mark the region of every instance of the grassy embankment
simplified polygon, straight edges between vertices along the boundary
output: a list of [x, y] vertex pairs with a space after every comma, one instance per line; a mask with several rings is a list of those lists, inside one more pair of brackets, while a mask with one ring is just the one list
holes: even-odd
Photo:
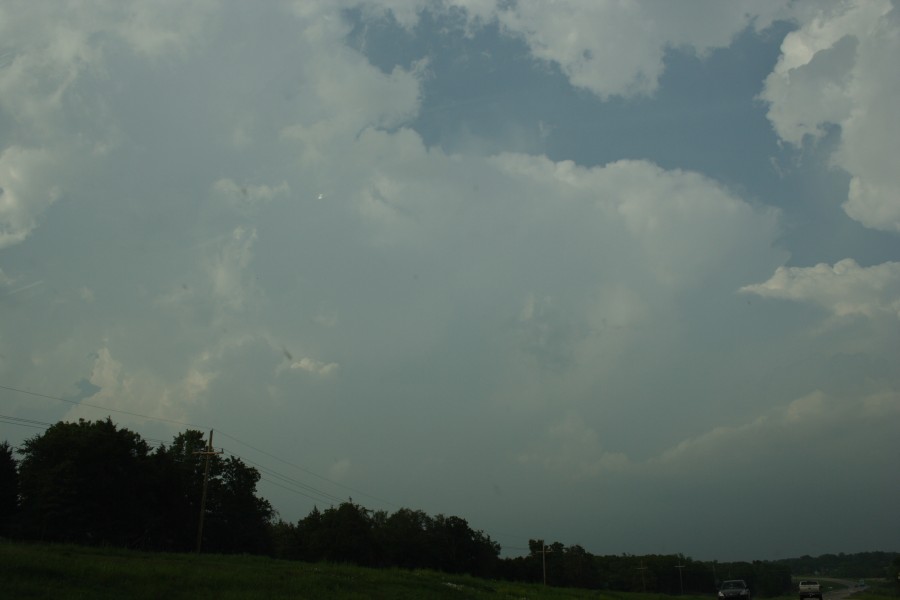
[[[481, 579], [422, 570], [368, 569], [342, 565], [312, 564], [270, 559], [264, 557], [147, 553], [108, 548], [89, 548], [65, 545], [23, 544], [4, 541], [0, 543], [0, 598], [102, 599], [106, 598], [227, 599], [259, 598], [332, 599], [459, 599], [636, 600], [673, 600], [670, 596], [566, 589]], [[872, 589], [854, 594], [853, 600], [897, 600]], [[705, 596], [682, 596], [678, 600], [712, 600]], [[792, 596], [773, 600], [796, 600]]]
[[[280, 598], [321, 599], [521, 599], [576, 600], [601, 598], [605, 600], [659, 600], [667, 597], [659, 595], [605, 593], [478, 579], [429, 571], [409, 571], [397, 569], [367, 569], [341, 565], [310, 564], [251, 556], [196, 555], [145, 553], [118, 549], [1, 542], [0, 547], [0, 598], [102, 599], [107, 598], [189, 598], [193, 600], [258, 598], [267, 600]], [[699, 600], [687, 595], [683, 600]]]

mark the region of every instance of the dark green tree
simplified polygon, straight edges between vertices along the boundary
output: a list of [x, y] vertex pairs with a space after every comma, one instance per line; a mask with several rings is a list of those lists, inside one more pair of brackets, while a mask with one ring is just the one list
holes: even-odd
[[327, 540], [327, 535], [323, 527], [323, 516], [321, 511], [315, 505], [312, 510], [306, 518], [300, 520], [296, 527], [295, 541], [299, 558], [307, 562], [316, 562], [324, 560], [324, 546]]
[[135, 432], [118, 428], [108, 419], [94, 422], [80, 420], [76, 423], [57, 423], [43, 433], [24, 441], [21, 452], [23, 456], [19, 469], [21, 500], [20, 518], [23, 534], [40, 539], [92, 544], [133, 545], [143, 534], [143, 504], [148, 494], [148, 446]]
[[772, 597], [790, 594], [792, 590], [791, 573], [789, 568], [785, 565], [774, 562], [764, 561], [754, 561], [754, 586], [751, 590], [755, 595], [765, 597]]
[[[256, 496], [256, 486], [260, 478], [260, 473], [233, 455], [227, 458], [217, 454], [210, 456], [202, 547], [205, 551], [229, 553], [268, 553], [272, 551], [270, 533], [271, 520], [275, 512], [268, 501]], [[195, 549], [206, 465], [207, 442], [203, 433], [197, 430], [188, 430], [175, 436], [171, 446], [161, 449], [156, 456], [165, 493], [158, 499], [166, 520], [172, 527], [169, 541], [173, 549], [185, 551]]]
[[268, 501], [256, 496], [256, 486], [261, 477], [257, 470], [244, 464], [239, 458], [231, 456], [225, 459], [215, 458], [217, 463], [216, 476], [211, 478], [207, 495], [205, 535], [209, 548], [219, 552], [234, 553], [270, 553], [272, 548], [269, 536], [269, 526], [275, 512]]
[[455, 516], [436, 515], [433, 520], [430, 537], [437, 554], [438, 569], [452, 573], [466, 573], [483, 577], [493, 576], [497, 568], [500, 546], [481, 531], [472, 530], [465, 519]]
[[[204, 476], [206, 442], [201, 431], [189, 430], [176, 436], [172, 445], [152, 452], [138, 434], [118, 427], [108, 420], [95, 422], [57, 423], [42, 434], [24, 442], [19, 473], [21, 503], [19, 513], [20, 530], [24, 536], [36, 539], [92, 544], [105, 544], [163, 550], [189, 551], [195, 548]], [[220, 552], [266, 553], [271, 551], [271, 519], [274, 512], [268, 502], [255, 494], [260, 474], [235, 457], [223, 458], [217, 455], [210, 457], [209, 486], [205, 516], [204, 550]]]
[[14, 450], [5, 440], [0, 446], [0, 536], [10, 535], [18, 508], [18, 479], [17, 462], [13, 456]]
[[889, 567], [884, 570], [887, 572], [889, 582], [892, 582], [898, 594], [900, 594], [900, 555], [897, 555], [894, 559]]
[[376, 560], [375, 536], [370, 511], [351, 501], [341, 503], [337, 508], [332, 507], [322, 512], [320, 528], [317, 534], [317, 544], [322, 552], [322, 558], [334, 562], [347, 562], [363, 566], [373, 565]]
[[402, 507], [387, 518], [381, 531], [382, 545], [385, 555], [385, 561], [388, 565], [409, 568], [438, 568], [436, 557], [436, 551], [431, 540], [431, 533], [434, 523], [433, 519], [421, 510], [413, 510]]

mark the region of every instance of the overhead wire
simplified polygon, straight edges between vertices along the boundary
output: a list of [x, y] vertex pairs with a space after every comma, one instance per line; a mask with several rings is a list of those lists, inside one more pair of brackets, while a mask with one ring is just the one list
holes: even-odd
[[72, 400], [61, 397], [44, 394], [10, 386], [0, 385], [0, 389], [16, 392], [32, 396], [59, 401], [82, 407], [88, 407], [100, 410], [151, 420], [195, 428], [202, 428], [201, 426], [186, 422], [147, 415], [130, 411], [105, 407], [85, 402]]
[[6, 415], [0, 415], [0, 422], [8, 424], [34, 428], [43, 429], [49, 428], [53, 424], [45, 422]]
[[219, 434], [232, 440], [235, 442], [289, 466], [311, 476], [335, 486], [365, 497], [370, 498], [395, 507], [401, 507], [398, 504], [340, 483], [315, 473], [301, 466], [286, 460], [279, 457], [240, 440], [224, 431], [216, 430]]
[[[224, 448], [225, 452], [242, 461], [253, 466], [259, 471], [261, 475], [266, 475], [266, 478], [261, 478], [282, 488], [291, 491], [315, 501], [325, 501], [332, 505], [342, 503], [343, 499], [283, 474], [261, 464], [236, 454]], [[275, 480], [281, 481], [280, 485]], [[288, 488], [288, 485], [293, 487]]]
[[[334, 481], [255, 446], [219, 429], [202, 426], [186, 422], [101, 406], [95, 404], [76, 401], [61, 397], [10, 386], [0, 384], [0, 389], [11, 391], [31, 396], [63, 402], [77, 406], [85, 406], [96, 409], [156, 421], [199, 429], [213, 429], [221, 435], [252, 450], [289, 466], [308, 475], [361, 496], [373, 499], [386, 504], [399, 507], [398, 504]], [[320, 498], [309, 498], [315, 500], [327, 499], [330, 504], [344, 502], [339, 497], [281, 474], [276, 471], [266, 468], [270, 472], [299, 487], [320, 496]], [[53, 426], [52, 424], [42, 422], [31, 426], [36, 428]], [[155, 441], [159, 446], [166, 443], [162, 441], [143, 438], [147, 441]], [[246, 462], [250, 462], [258, 467], [263, 466], [236, 455]]]
[[[220, 429], [211, 428], [177, 420], [147, 415], [131, 411], [121, 410], [64, 398], [0, 384], [0, 389], [85, 407], [171, 424], [197, 429], [213, 429], [221, 435], [243, 446], [317, 479], [360, 496], [372, 499], [393, 507], [402, 508], [401, 505], [332, 480], [242, 440]], [[317, 502], [321, 501], [332, 505], [344, 502], [342, 498], [293, 478], [234, 453], [228, 452], [233, 456], [252, 465], [260, 471], [260, 479], [267, 483]], [[52, 423], [4, 415], [0, 415], [0, 422], [9, 424], [45, 430], [54, 425]], [[166, 442], [156, 439], [141, 437], [146, 442], [153, 442], [152, 447], [166, 446]], [[527, 549], [507, 546], [508, 549]]]

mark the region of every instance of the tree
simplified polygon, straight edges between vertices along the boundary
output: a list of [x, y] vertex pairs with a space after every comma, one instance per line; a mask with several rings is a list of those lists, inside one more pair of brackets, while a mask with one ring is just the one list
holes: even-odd
[[401, 508], [386, 519], [381, 533], [385, 555], [385, 563], [391, 566], [397, 566], [407, 568], [438, 568], [435, 555], [436, 551], [431, 542], [430, 537], [434, 522], [424, 511]]
[[9, 535], [18, 507], [18, 479], [17, 462], [13, 455], [13, 450], [5, 440], [0, 446], [0, 536]]
[[320, 528], [318, 532], [318, 545], [322, 550], [324, 560], [336, 562], [348, 562], [363, 566], [373, 565], [376, 557], [375, 538], [369, 511], [351, 500], [340, 504], [338, 508], [329, 508], [322, 513]]
[[[256, 486], [260, 478], [259, 472], [234, 456], [224, 459], [219, 455], [211, 455], [209, 459], [209, 477], [204, 522], [202, 547], [206, 550], [227, 553], [271, 553], [270, 526], [274, 511], [268, 501], [256, 496]], [[174, 437], [172, 445], [159, 451], [157, 456], [165, 493], [159, 500], [167, 522], [174, 525], [170, 537], [171, 549], [187, 551], [195, 547], [204, 479], [206, 457], [201, 453], [206, 451], [207, 444], [201, 431], [188, 429]]]
[[[21, 531], [28, 538], [90, 544], [106, 544], [160, 550], [190, 551], [195, 547], [204, 472], [204, 458], [196, 453], [206, 449], [203, 433], [191, 429], [176, 436], [172, 445], [152, 452], [138, 434], [118, 427], [108, 420], [95, 422], [57, 423], [41, 434], [24, 442], [19, 473], [21, 500], [20, 517]], [[210, 485], [206, 509], [205, 548], [213, 551], [262, 553], [271, 551], [271, 519], [274, 512], [267, 501], [255, 495], [260, 474], [235, 457], [212, 456], [210, 460]]]
[[431, 540], [438, 554], [438, 569], [452, 573], [468, 573], [480, 577], [492, 576], [496, 570], [500, 546], [481, 531], [473, 531], [465, 519], [454, 516], [437, 515], [433, 521]]
[[268, 553], [272, 550], [269, 535], [269, 527], [274, 511], [268, 501], [256, 496], [256, 486], [261, 476], [256, 469], [247, 466], [238, 458], [231, 456], [223, 460], [217, 457], [210, 457], [219, 463], [216, 476], [210, 480], [207, 498], [207, 520], [204, 531], [211, 547], [220, 552], [234, 553], [238, 552], [261, 553]]
[[23, 456], [19, 471], [21, 498], [21, 526], [27, 535], [41, 539], [93, 544], [131, 545], [142, 536], [143, 526], [140, 518], [136, 518], [148, 493], [148, 446], [135, 432], [118, 428], [108, 419], [94, 422], [80, 420], [76, 423], [57, 423], [43, 433], [25, 441], [21, 452]]

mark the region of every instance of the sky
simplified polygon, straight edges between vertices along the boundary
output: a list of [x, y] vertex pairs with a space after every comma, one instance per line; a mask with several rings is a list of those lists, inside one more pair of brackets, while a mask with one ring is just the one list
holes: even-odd
[[594, 554], [680, 553], [701, 560], [749, 560], [897, 549], [900, 526], [900, 161], [900, 3], [888, 0], [681, 2], [442, 0], [63, 2], [1, 1], [0, 18], [0, 436], [15, 446], [57, 420], [111, 419], [155, 442], [189, 428], [215, 429], [214, 444], [261, 468], [260, 492], [288, 522], [347, 499], [389, 513], [401, 507], [463, 517], [504, 546], [504, 555], [527, 554], [528, 538], [579, 544]]

